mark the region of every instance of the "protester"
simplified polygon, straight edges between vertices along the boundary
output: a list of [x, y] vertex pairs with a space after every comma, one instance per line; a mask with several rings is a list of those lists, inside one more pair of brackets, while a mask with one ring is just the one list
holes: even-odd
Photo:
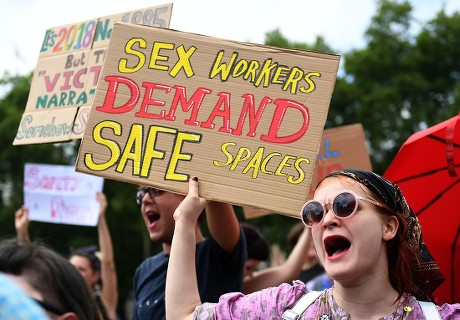
[[245, 264], [244, 277], [244, 282], [252, 278], [254, 274], [262, 263], [269, 259], [270, 255], [270, 247], [267, 241], [258, 229], [253, 225], [247, 222], [242, 222], [240, 224], [244, 233], [246, 242], [247, 252], [247, 259]]
[[99, 319], [96, 303], [94, 298], [81, 275], [71, 263], [53, 250], [42, 244], [37, 244], [14, 239], [12, 240], [5, 240], [0, 243], [0, 272], [7, 274], [31, 297], [38, 302], [51, 318], [56, 319], [68, 319], [91, 320]]
[[33, 320], [48, 320], [49, 318], [44, 309], [43, 310], [40, 306], [41, 301], [37, 298], [33, 297], [27, 295], [25, 289], [22, 289], [21, 284], [16, 282], [14, 277], [10, 278], [5, 273], [0, 273], [0, 319], [10, 319]]
[[[319, 296], [293, 310], [295, 304], [307, 290], [305, 284], [299, 281], [270, 288], [247, 295], [240, 293], [229, 293], [221, 297], [218, 303], [202, 303], [198, 294], [196, 278], [188, 276], [195, 271], [193, 243], [195, 239], [193, 225], [206, 201], [198, 196], [198, 178], [191, 178], [188, 195], [174, 214], [176, 225], [170, 258], [166, 291], [166, 306], [168, 319], [281, 319], [285, 312], [290, 314], [290, 318], [313, 319], [433, 319], [431, 315], [422, 315], [431, 311], [420, 300], [427, 300], [444, 279], [423, 241], [419, 222], [397, 186], [379, 175], [366, 171], [349, 169], [331, 173], [320, 182], [314, 193], [314, 200], [306, 203], [301, 211], [302, 221], [310, 227], [318, 256], [327, 273], [334, 281], [334, 286], [321, 292]], [[443, 305], [439, 307], [432, 305], [435, 313], [439, 313], [442, 319], [460, 319], [460, 303]]]
[[[191, 246], [194, 254], [190, 261], [197, 266], [188, 276], [198, 281], [197, 288], [197, 293], [203, 300], [217, 302], [219, 297], [226, 292], [241, 291], [243, 287], [243, 278], [244, 266], [247, 254], [245, 240], [232, 206], [233, 205], [209, 201], [206, 206], [206, 217], [209, 236], [205, 238], [201, 230], [201, 219], [195, 219], [189, 231], [194, 234]], [[144, 187], [139, 189], [136, 196], [137, 202], [141, 207], [141, 212], [151, 240], [162, 244], [162, 252], [148, 258], [137, 268], [134, 278], [134, 319], [165, 319], [165, 295], [166, 275], [169, 262], [169, 256], [175, 225], [173, 214], [185, 196], [149, 187]]]
[[[86, 283], [94, 294], [102, 320], [114, 320], [117, 316], [118, 292], [118, 285], [114, 257], [112, 241], [105, 215], [107, 210], [107, 200], [104, 193], [96, 192], [96, 198], [100, 205], [97, 228], [98, 232], [98, 239], [100, 251], [100, 257], [97, 256], [96, 248], [93, 246], [79, 249], [70, 254], [70, 261], [82, 275]], [[30, 241], [29, 228], [28, 209], [23, 206], [16, 212], [15, 219], [15, 225], [19, 241]], [[102, 287], [98, 286], [102, 281]]]

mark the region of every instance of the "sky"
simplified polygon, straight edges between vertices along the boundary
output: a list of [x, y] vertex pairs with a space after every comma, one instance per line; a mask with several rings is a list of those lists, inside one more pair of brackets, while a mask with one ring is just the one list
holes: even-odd
[[[170, 28], [183, 31], [201, 34], [217, 38], [263, 44], [267, 32], [279, 29], [282, 35], [291, 41], [313, 44], [317, 36], [325, 37], [325, 42], [340, 53], [365, 46], [363, 35], [376, 11], [377, 3], [373, 0], [304, 0], [300, 1], [286, 0], [282, 1], [276, 0], [175, 0], [171, 1], [123, 0], [80, 0], [73, 2], [62, 0], [0, 0], [0, 7], [0, 59], [0, 78], [6, 70], [13, 75], [24, 75], [34, 70], [38, 59], [39, 51], [45, 35], [46, 29], [123, 12], [171, 3], [173, 4]], [[422, 22], [432, 18], [443, 6], [448, 14], [460, 10], [460, 0], [411, 0], [416, 18]]]

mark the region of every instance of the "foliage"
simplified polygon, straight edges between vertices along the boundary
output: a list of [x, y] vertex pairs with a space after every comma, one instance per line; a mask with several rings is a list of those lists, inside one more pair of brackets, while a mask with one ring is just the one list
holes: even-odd
[[380, 0], [379, 9], [366, 33], [367, 47], [344, 54], [344, 76], [338, 79], [332, 99], [328, 121], [326, 127], [332, 127], [353, 123], [362, 123], [365, 130], [374, 170], [382, 175], [403, 143], [413, 133], [447, 119], [458, 113], [459, 83], [459, 63], [456, 52], [459, 44], [460, 16], [456, 13], [449, 17], [442, 11], [422, 29], [418, 36], [411, 36], [410, 27], [416, 23], [411, 16], [412, 6], [406, 1], [399, 3], [394, 1]]
[[[12, 216], [8, 216], [22, 201], [22, 189], [24, 165], [26, 162], [35, 163], [66, 163], [65, 154], [63, 147], [59, 145], [44, 144], [29, 146], [12, 146], [19, 123], [27, 101], [32, 74], [24, 77], [18, 76], [9, 76], [7, 73], [4, 78], [0, 80], [0, 85], [4, 86], [9, 85], [11, 88], [0, 101], [0, 144], [1, 151], [0, 156], [0, 176], [2, 207], [2, 211], [6, 213], [0, 217], [0, 228], [4, 228], [8, 224], [10, 228], [15, 226], [2, 222]], [[8, 202], [2, 203], [4, 198], [8, 198]]]

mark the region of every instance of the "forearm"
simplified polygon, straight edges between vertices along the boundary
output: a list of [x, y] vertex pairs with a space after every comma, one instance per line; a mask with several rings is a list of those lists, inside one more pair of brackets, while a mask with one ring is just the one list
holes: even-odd
[[166, 286], [166, 309], [167, 319], [192, 319], [195, 307], [201, 304], [196, 277], [195, 257], [196, 243], [195, 227], [193, 223], [188, 222], [183, 219], [179, 219], [176, 223], [173, 240], [172, 241], [170, 256], [168, 267]]
[[102, 255], [101, 267], [102, 289], [102, 299], [104, 302], [108, 313], [111, 318], [115, 319], [118, 300], [118, 288], [116, 270], [114, 258], [112, 241], [107, 223], [105, 218], [102, 214], [99, 218], [98, 229], [98, 235], [99, 245]]
[[309, 249], [311, 245], [312, 241], [310, 230], [305, 228], [298, 240], [292, 251], [283, 265], [286, 276], [285, 282], [294, 280], [298, 276], [301, 271], [304, 264], [309, 254]]
[[282, 265], [268, 268], [255, 273], [253, 277], [244, 281], [244, 291], [246, 294], [263, 289], [268, 287], [277, 286], [282, 283], [291, 282], [299, 276], [308, 254], [308, 249], [312, 240], [309, 233], [309, 230], [305, 230], [301, 235], [296, 245], [286, 261]]
[[240, 225], [231, 204], [213, 201], [208, 201], [206, 205], [207, 222], [210, 233], [216, 241], [227, 253], [232, 254], [237, 245], [240, 237]]
[[22, 230], [17, 230], [17, 238], [20, 243], [23, 242], [30, 242], [30, 238], [29, 234], [28, 229], [20, 229]]
[[283, 283], [291, 282], [296, 279], [299, 275], [302, 268], [302, 263], [293, 263], [289, 264], [287, 260], [286, 263], [280, 266], [269, 267], [254, 274], [252, 278], [245, 279], [244, 284], [244, 293], [248, 294], [257, 291], [270, 287], [277, 286]]
[[110, 233], [105, 217], [101, 216], [100, 215], [97, 228], [98, 230], [98, 236], [99, 246], [104, 258], [103, 260], [109, 264], [109, 265], [113, 265], [114, 263], [113, 245]]
[[17, 238], [20, 243], [23, 242], [30, 242], [29, 227], [28, 210], [26, 207], [22, 206], [16, 211], [15, 216], [15, 227], [17, 235]]

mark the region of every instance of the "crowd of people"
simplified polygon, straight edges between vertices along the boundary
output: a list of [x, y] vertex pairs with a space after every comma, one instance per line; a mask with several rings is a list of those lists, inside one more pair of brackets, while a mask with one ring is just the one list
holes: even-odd
[[[313, 199], [306, 202], [300, 212], [300, 222], [289, 231], [287, 239], [291, 254], [279, 265], [269, 265], [270, 245], [258, 228], [246, 221], [239, 221], [231, 204], [205, 200], [199, 196], [199, 182], [197, 177], [190, 178], [187, 196], [146, 186], [140, 186], [135, 197], [151, 241], [161, 243], [162, 251], [144, 260], [133, 274], [133, 319], [372, 319], [433, 319], [432, 314], [444, 319], [460, 319], [460, 303], [437, 306], [429, 303], [433, 292], [442, 280], [442, 274], [424, 244], [419, 223], [397, 185], [374, 173], [362, 170], [348, 169], [331, 173], [318, 183]], [[77, 249], [67, 259], [44, 244], [30, 240], [28, 209], [22, 206], [15, 214], [16, 238], [0, 242], [0, 283], [5, 282], [19, 292], [14, 303], [23, 305], [24, 319], [117, 319], [118, 289], [112, 241], [106, 219], [107, 199], [103, 193], [97, 193], [100, 206], [98, 225], [98, 245]], [[202, 230], [205, 223], [209, 231], [206, 237]], [[0, 293], [0, 312], [5, 309]]]

